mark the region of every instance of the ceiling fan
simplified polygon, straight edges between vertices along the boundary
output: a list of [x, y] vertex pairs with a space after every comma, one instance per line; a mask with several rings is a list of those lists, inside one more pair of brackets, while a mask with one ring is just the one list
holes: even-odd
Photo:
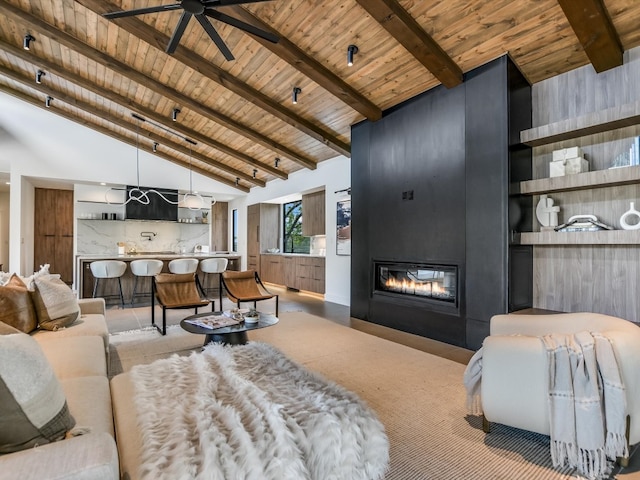
[[170, 54], [174, 53], [185, 30], [192, 16], [196, 18], [206, 32], [228, 61], [234, 60], [234, 56], [207, 17], [212, 18], [274, 43], [278, 43], [279, 39], [276, 35], [215, 10], [219, 7], [255, 3], [271, 0], [182, 0], [178, 3], [142, 8], [125, 11], [120, 11], [103, 14], [103, 18], [114, 19], [144, 14], [171, 11], [182, 9], [183, 11], [179, 21], [166, 48], [166, 53]]

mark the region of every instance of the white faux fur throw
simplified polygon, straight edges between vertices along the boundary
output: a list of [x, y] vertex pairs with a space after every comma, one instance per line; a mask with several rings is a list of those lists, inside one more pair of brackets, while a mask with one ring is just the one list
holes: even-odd
[[304, 369], [273, 347], [262, 343], [252, 342], [242, 346], [208, 345], [203, 352], [186, 357], [177, 356], [134, 367], [131, 372], [136, 389], [135, 402], [139, 413], [138, 422], [143, 438], [140, 478], [148, 480], [252, 480], [361, 480], [382, 478], [388, 467], [389, 445], [383, 426], [372, 411], [353, 393]]

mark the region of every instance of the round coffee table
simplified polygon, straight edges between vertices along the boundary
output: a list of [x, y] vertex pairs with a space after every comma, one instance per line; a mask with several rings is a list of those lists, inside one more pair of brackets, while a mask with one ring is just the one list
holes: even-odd
[[243, 322], [238, 324], [213, 329], [200, 326], [187, 322], [187, 320], [214, 315], [222, 315], [222, 312], [207, 312], [199, 314], [193, 315], [187, 317], [180, 322], [180, 326], [186, 331], [195, 334], [205, 334], [204, 345], [214, 342], [236, 345], [246, 344], [248, 340], [247, 331], [268, 327], [277, 324], [279, 320], [275, 315], [261, 312], [258, 322], [254, 323]]

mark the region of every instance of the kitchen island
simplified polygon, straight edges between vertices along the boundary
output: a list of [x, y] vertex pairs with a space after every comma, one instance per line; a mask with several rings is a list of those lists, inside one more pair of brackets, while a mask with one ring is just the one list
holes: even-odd
[[[179, 258], [194, 258], [201, 260], [208, 258], [227, 258], [229, 262], [226, 270], [241, 270], [241, 256], [233, 252], [191, 253], [176, 253], [168, 252], [146, 252], [126, 253], [121, 255], [115, 254], [82, 254], [76, 256], [76, 280], [75, 285], [80, 298], [88, 298], [92, 297], [94, 278], [91, 272], [90, 265], [93, 261], [106, 260], [119, 260], [127, 263], [127, 269], [121, 280], [125, 302], [130, 302], [135, 278], [128, 265], [132, 261], [142, 259], [158, 259], [163, 261], [163, 272], [169, 272], [168, 264], [171, 260]], [[219, 289], [219, 280], [217, 275], [209, 275], [204, 284], [204, 274], [198, 270], [198, 274], [205, 288]], [[117, 282], [101, 282], [100, 289], [100, 295], [117, 295]], [[150, 287], [139, 281], [137, 292], [149, 291]]]

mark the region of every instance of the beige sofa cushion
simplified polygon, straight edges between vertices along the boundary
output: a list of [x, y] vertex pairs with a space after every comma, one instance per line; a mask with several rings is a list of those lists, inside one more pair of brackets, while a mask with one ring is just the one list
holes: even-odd
[[34, 279], [35, 289], [32, 296], [38, 320], [39, 327], [46, 330], [57, 330], [73, 324], [78, 318], [80, 314], [80, 309], [75, 295], [69, 287], [56, 275], [39, 275]]
[[33, 479], [82, 480], [119, 480], [119, 474], [117, 450], [113, 437], [105, 433], [93, 433], [46, 445], [40, 446], [35, 450], [29, 450], [18, 452], [8, 455], [0, 456], [0, 480]]
[[99, 336], [103, 339], [104, 349], [106, 352], [108, 348], [109, 336], [108, 331], [104, 315], [100, 314], [84, 314], [70, 326], [53, 332], [39, 329], [30, 334], [42, 344], [50, 339], [57, 338], [81, 336]]
[[105, 376], [93, 376], [87, 377], [68, 378], [60, 381], [70, 410], [77, 423], [71, 433], [99, 433], [104, 432], [114, 437], [112, 409], [109, 382]]
[[63, 390], [51, 367], [37, 342], [27, 334], [20, 333], [9, 335], [0, 335], [0, 404], [3, 408], [0, 412], [0, 453], [10, 453], [62, 439], [75, 423], [69, 411]]
[[135, 391], [129, 372], [115, 376], [110, 383], [114, 418], [117, 442], [117, 446], [119, 454], [122, 478], [138, 479], [139, 475], [138, 469], [142, 451], [143, 442], [137, 424], [137, 410], [133, 400]]
[[34, 337], [39, 343], [52, 368], [58, 379], [88, 376], [107, 376], [106, 356], [103, 352], [103, 341], [101, 337], [97, 336], [58, 337], [56, 332], [49, 335], [35, 335]]
[[29, 333], [37, 328], [37, 319], [30, 292], [28, 291], [27, 287], [19, 277], [14, 274], [10, 278], [7, 284], [0, 287], [0, 321], [1, 321], [25, 333]]

